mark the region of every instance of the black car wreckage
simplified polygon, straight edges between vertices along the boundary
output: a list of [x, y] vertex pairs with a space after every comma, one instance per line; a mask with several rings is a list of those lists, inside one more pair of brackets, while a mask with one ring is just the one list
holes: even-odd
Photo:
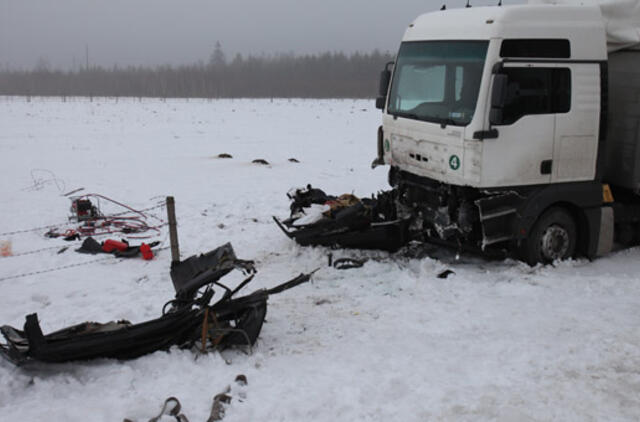
[[[290, 191], [287, 195], [291, 201], [289, 218], [281, 220], [274, 216], [274, 221], [285, 234], [302, 246], [314, 245], [331, 247], [336, 246], [360, 249], [378, 249], [395, 252], [409, 241], [409, 230], [410, 218], [397, 215], [396, 191], [383, 191], [370, 198], [359, 198], [351, 194], [345, 194], [338, 196], [328, 195], [320, 189], [308, 186]], [[304, 219], [314, 204], [325, 206], [324, 211], [314, 220]]]
[[[244, 296], [236, 297], [237, 293], [253, 279], [256, 273], [253, 262], [238, 259], [231, 245], [227, 243], [205, 254], [191, 257], [172, 266], [171, 277], [176, 293], [174, 298], [165, 304], [159, 318], [136, 324], [125, 321], [114, 321], [106, 323], [85, 322], [44, 335], [36, 313], [27, 315], [23, 331], [7, 325], [0, 327], [6, 343], [0, 343], [0, 354], [15, 364], [20, 365], [33, 361], [50, 362], [62, 362], [100, 358], [131, 359], [159, 350], [165, 350], [173, 346], [188, 348], [197, 347], [202, 350], [240, 346], [253, 347], [261, 331], [266, 314], [268, 297], [309, 281], [313, 272], [301, 275], [270, 289], [262, 289]], [[221, 283], [220, 279], [234, 269], [242, 270], [248, 277], [232, 289]], [[210, 304], [218, 291], [222, 291], [221, 298]]]
[[[321, 246], [360, 249], [373, 249], [394, 252], [416, 243], [426, 247], [447, 248], [457, 253], [464, 252], [480, 255], [488, 259], [504, 259], [509, 252], [501, 247], [484, 247], [482, 236], [476, 235], [484, 229], [479, 228], [469, 201], [465, 197], [463, 209], [457, 209], [439, 196], [428, 201], [424, 197], [425, 190], [395, 189], [379, 192], [369, 198], [359, 198], [351, 194], [344, 194], [339, 196], [329, 195], [320, 189], [309, 186], [289, 191], [287, 195], [291, 202], [289, 218], [281, 220], [274, 216], [274, 220], [285, 235], [302, 246]], [[494, 197], [475, 202], [481, 211], [485, 211], [490, 201], [501, 201], [504, 197]], [[451, 195], [446, 198], [454, 203], [457, 199]], [[439, 255], [428, 251], [427, 255]]]

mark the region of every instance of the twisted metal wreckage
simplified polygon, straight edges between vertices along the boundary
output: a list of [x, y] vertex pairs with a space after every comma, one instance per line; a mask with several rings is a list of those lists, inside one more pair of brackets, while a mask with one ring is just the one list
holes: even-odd
[[[457, 256], [461, 253], [475, 254], [487, 259], [503, 259], [510, 255], [505, 249], [482, 249], [465, 242], [438, 239], [432, 232], [445, 232], [457, 229], [447, 207], [443, 205], [437, 212], [429, 213], [415, 204], [407, 205], [406, 200], [397, 189], [379, 192], [369, 198], [365, 197], [359, 198], [352, 194], [343, 194], [338, 196], [326, 194], [323, 190], [308, 186], [290, 190], [287, 195], [291, 202], [289, 217], [283, 220], [273, 216], [275, 222], [285, 235], [302, 246], [323, 246], [359, 249], [382, 250], [407, 256], [421, 256], [444, 257], [451, 253]], [[424, 222], [427, 216], [431, 226], [427, 227]], [[353, 268], [352, 264], [342, 268]]]
[[[205, 254], [191, 257], [177, 265], [172, 265], [171, 276], [176, 293], [174, 298], [165, 304], [159, 318], [136, 324], [125, 321], [102, 323], [86, 322], [43, 335], [36, 313], [27, 315], [23, 331], [7, 325], [0, 327], [0, 331], [6, 340], [7, 344], [0, 344], [0, 353], [16, 365], [21, 365], [33, 360], [48, 362], [61, 362], [99, 358], [131, 359], [159, 350], [167, 349], [172, 346], [191, 347], [199, 343], [202, 350], [209, 348], [224, 348], [232, 346], [253, 346], [259, 336], [266, 314], [268, 297], [309, 281], [312, 273], [302, 274], [271, 289], [262, 289], [241, 297], [236, 297], [237, 293], [253, 279], [256, 273], [253, 261], [238, 260], [230, 242]], [[234, 269], [241, 269], [248, 277], [233, 289], [222, 284], [219, 280]], [[211, 305], [217, 287], [223, 290], [222, 296]]]
[[287, 195], [291, 201], [289, 218], [281, 220], [274, 216], [273, 219], [286, 236], [294, 240], [301, 245], [339, 246], [347, 248], [368, 249], [377, 249], [395, 252], [410, 241], [408, 228], [411, 221], [409, 216], [399, 216], [396, 207], [396, 193], [392, 191], [383, 191], [370, 198], [359, 198], [351, 194], [345, 194], [338, 196], [328, 195], [323, 191], [308, 185], [306, 187], [292, 190]]
[[[262, 289], [245, 296], [236, 297], [237, 293], [251, 281], [257, 272], [252, 261], [239, 260], [229, 242], [207, 253], [180, 261], [174, 211], [173, 198], [167, 198], [172, 254], [171, 276], [176, 294], [174, 298], [165, 304], [159, 318], [136, 324], [125, 321], [102, 323], [86, 322], [44, 335], [39, 324], [37, 314], [28, 314], [22, 331], [7, 325], [0, 327], [0, 331], [6, 340], [6, 344], [0, 344], [0, 354], [18, 365], [34, 360], [49, 362], [60, 362], [98, 358], [129, 359], [173, 346], [192, 347], [199, 343], [201, 350], [234, 346], [253, 346], [259, 336], [266, 314], [268, 297], [309, 281], [313, 273], [302, 274], [271, 289]], [[290, 192], [291, 216], [283, 221], [273, 218], [286, 235], [302, 245], [320, 245], [396, 251], [407, 243], [409, 219], [398, 216], [394, 191], [382, 192], [371, 198], [358, 198], [352, 195], [331, 196], [310, 186]], [[218, 281], [234, 269], [240, 269], [248, 276], [234, 290]], [[357, 267], [365, 261], [336, 260], [339, 269]], [[103, 246], [93, 241], [92, 245], [82, 246], [90, 253], [101, 251]], [[221, 298], [211, 304], [216, 288], [223, 290]]]
[[[262, 289], [244, 296], [236, 297], [237, 293], [252, 281], [257, 272], [252, 261], [238, 259], [230, 243], [225, 244], [204, 254], [192, 256], [181, 262], [180, 258], [173, 197], [167, 197], [166, 202], [172, 258], [170, 274], [175, 291], [175, 297], [164, 305], [159, 318], [136, 324], [124, 320], [105, 323], [85, 322], [44, 335], [39, 323], [37, 313], [27, 315], [23, 330], [6, 325], [0, 327], [0, 331], [7, 343], [0, 343], [0, 355], [19, 366], [32, 361], [61, 362], [99, 358], [132, 359], [159, 350], [164, 350], [174, 346], [190, 348], [199, 342], [201, 351], [237, 346], [253, 347], [259, 335], [266, 315], [268, 297], [307, 282], [315, 271], [301, 275], [270, 289]], [[114, 252], [124, 257], [134, 256], [141, 252], [146, 255], [141, 246], [131, 246], [127, 243], [114, 241], [98, 242], [88, 236], [78, 252], [87, 253]], [[74, 198], [72, 209], [78, 221], [91, 228], [104, 219], [104, 215], [85, 197], [80, 199]], [[232, 289], [221, 283], [220, 279], [235, 269], [241, 270], [248, 277]], [[223, 291], [222, 296], [211, 305], [217, 288]], [[142, 216], [142, 212], [110, 200]], [[158, 242], [151, 242], [148, 246], [149, 258], [154, 256], [149, 249]], [[105, 230], [112, 230], [110, 223]], [[107, 234], [93, 232], [89, 234]]]

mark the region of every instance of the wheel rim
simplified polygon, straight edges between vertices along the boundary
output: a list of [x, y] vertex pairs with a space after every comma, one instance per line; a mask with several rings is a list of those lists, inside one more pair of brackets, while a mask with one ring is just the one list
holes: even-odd
[[560, 225], [551, 225], [544, 231], [541, 237], [541, 253], [544, 258], [551, 261], [564, 258], [569, 250], [570, 242], [570, 237], [568, 231]]

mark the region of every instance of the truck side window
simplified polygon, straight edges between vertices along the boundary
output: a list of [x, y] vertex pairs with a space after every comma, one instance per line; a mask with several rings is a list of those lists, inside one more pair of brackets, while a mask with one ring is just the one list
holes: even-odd
[[523, 68], [505, 67], [502, 72], [508, 76], [507, 94], [503, 114], [503, 124], [508, 125], [527, 115], [565, 113], [570, 110], [571, 98], [571, 83], [570, 70], [566, 68], [543, 68], [537, 67]]

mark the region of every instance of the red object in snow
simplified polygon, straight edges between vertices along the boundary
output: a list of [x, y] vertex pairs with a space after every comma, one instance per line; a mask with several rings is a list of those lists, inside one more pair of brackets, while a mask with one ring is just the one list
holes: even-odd
[[144, 243], [142, 243], [140, 247], [140, 251], [144, 260], [149, 260], [153, 259], [154, 255], [152, 251], [150, 246]]
[[115, 250], [122, 252], [126, 251], [129, 245], [127, 243], [110, 239], [107, 239], [102, 245], [102, 250], [105, 252], [109, 253]]

